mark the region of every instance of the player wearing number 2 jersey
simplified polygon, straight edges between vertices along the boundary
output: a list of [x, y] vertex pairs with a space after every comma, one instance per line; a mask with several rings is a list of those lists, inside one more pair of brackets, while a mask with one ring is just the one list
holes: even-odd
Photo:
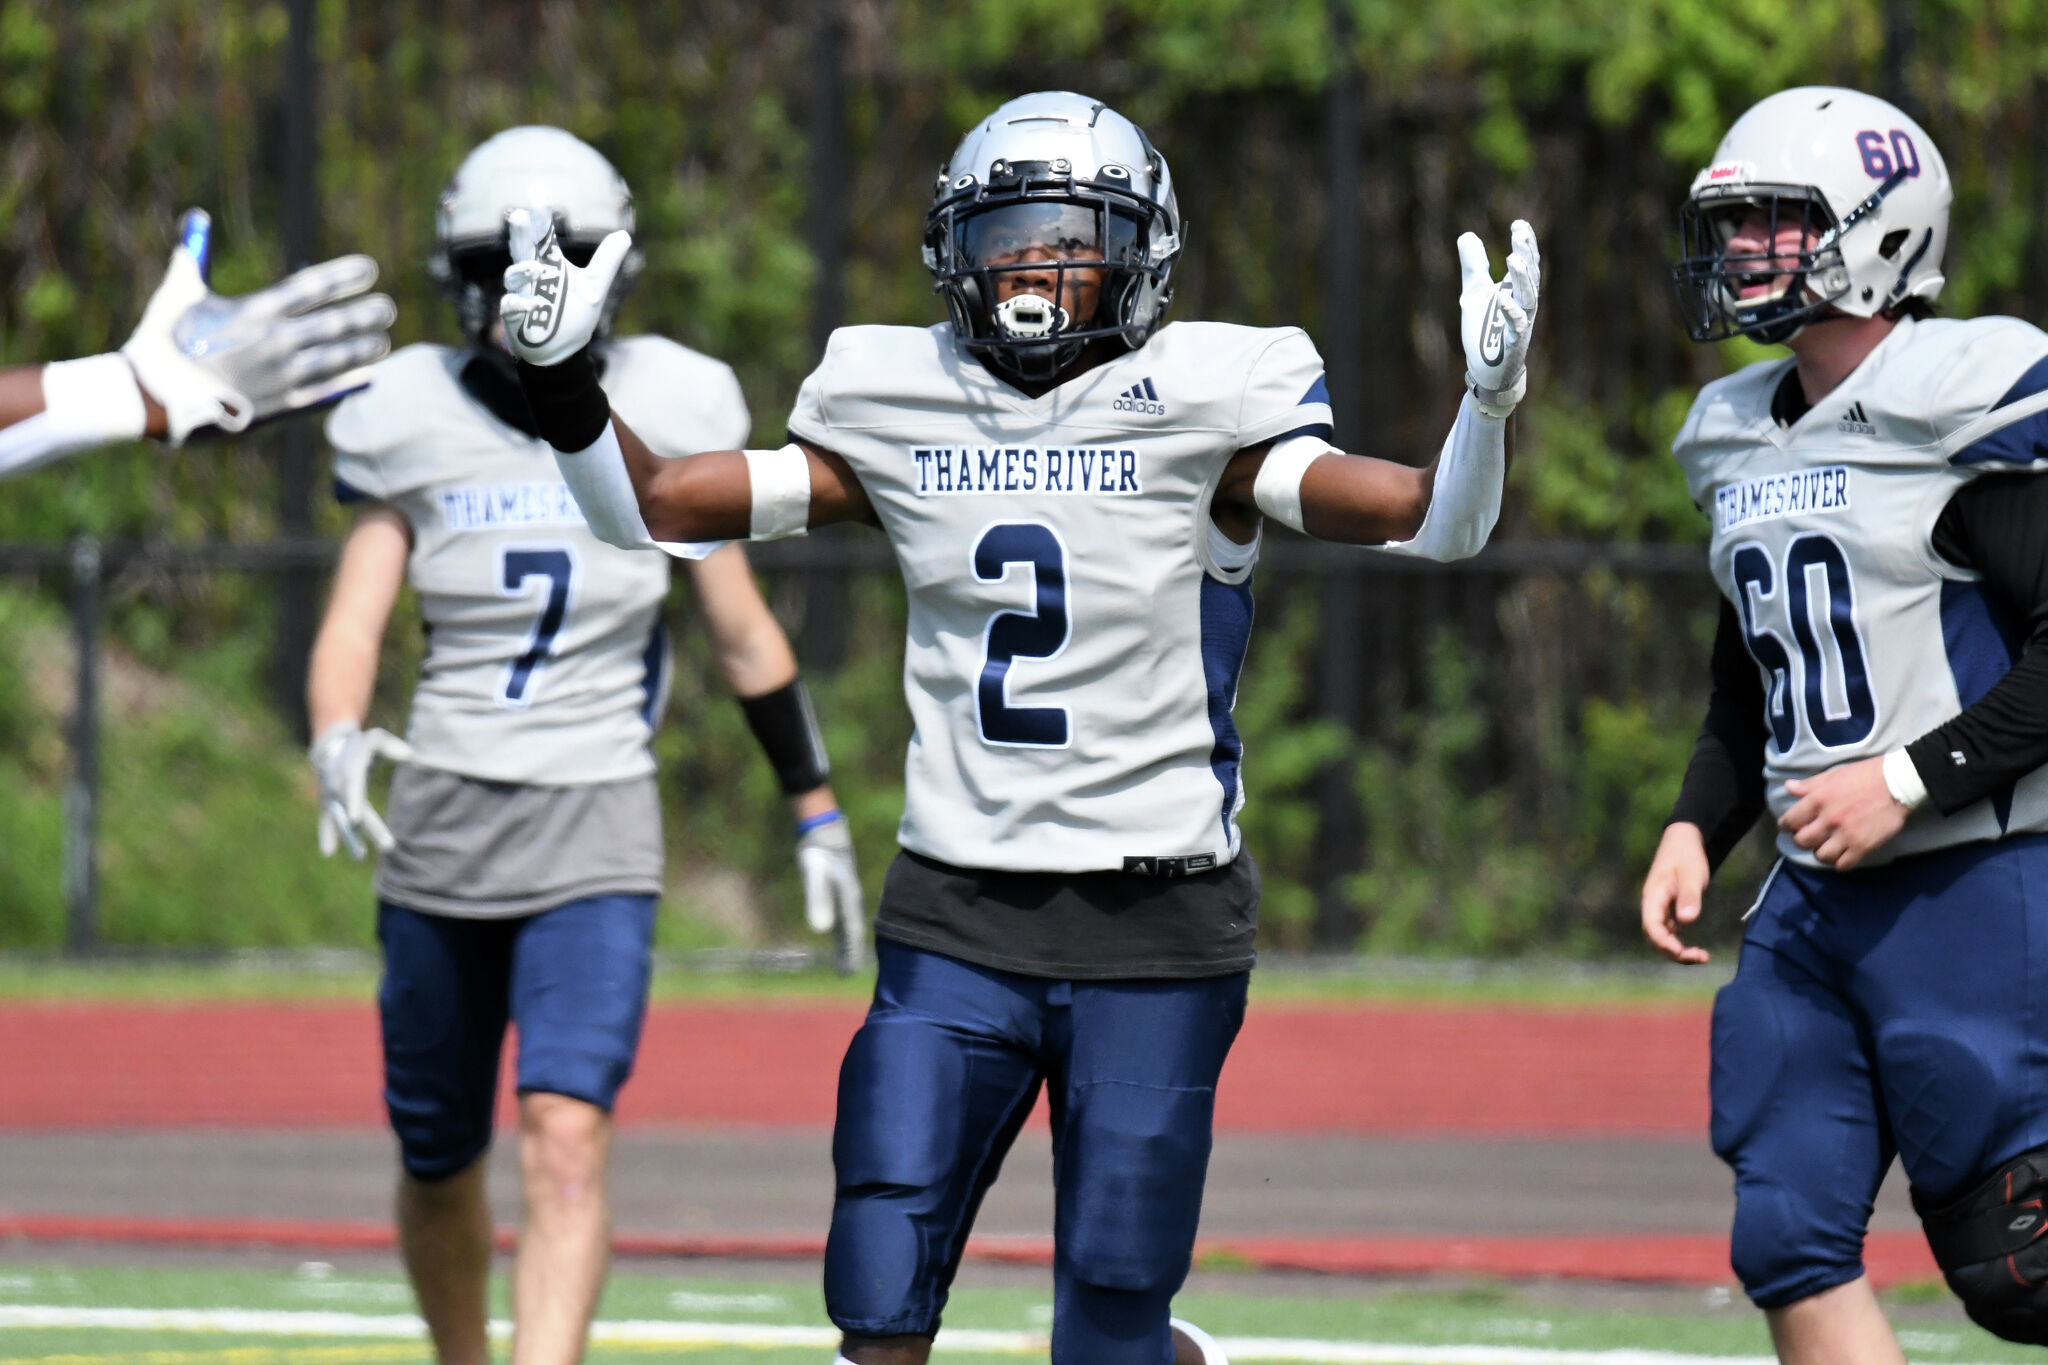
[[842, 1066], [834, 1150], [838, 1192], [826, 1257], [826, 1304], [856, 1365], [922, 1365], [977, 1206], [1043, 1085], [1051, 1094], [1058, 1194], [1052, 1356], [1057, 1365], [1163, 1365], [1176, 1354], [1221, 1359], [1198, 1331], [1169, 1323], [1169, 1302], [1188, 1270], [1210, 1142], [1214, 1084], [1243, 1012], [1259, 885], [1239, 832], [1241, 744], [1230, 715], [1248, 640], [1262, 514], [1317, 535], [1451, 559], [1481, 547], [1500, 506], [1507, 415], [1521, 395], [1538, 282], [1534, 233], [1517, 222], [1507, 282], [1496, 285], [1477, 237], [1462, 238], [1464, 335], [1471, 389], [1439, 459], [1422, 470], [1335, 452], [1321, 362], [1302, 331], [1163, 321], [1183, 231], [1166, 162], [1134, 125], [1094, 100], [1053, 92], [1012, 101], [970, 133], [941, 175], [927, 220], [926, 257], [952, 314], [940, 327], [853, 327], [835, 333], [791, 414], [791, 446], [659, 462], [602, 398], [582, 348], [622, 234], [579, 270], [543, 235], [508, 273], [504, 314], [527, 394], [594, 531], [617, 544], [796, 533], [835, 521], [868, 521], [887, 533], [908, 591], [905, 686], [914, 722], [900, 843], [877, 921], [881, 967], [874, 1003]]
[[1703, 389], [1673, 448], [1695, 500], [1712, 521], [1711, 567], [1726, 599], [1713, 652], [1713, 703], [1642, 898], [1645, 933], [1679, 961], [1705, 961], [1675, 933], [1695, 916], [1710, 871], [1767, 807], [1777, 818], [1781, 856], [1750, 917], [1735, 978], [1717, 997], [1713, 1030], [1713, 1143], [1737, 1175], [1732, 1261], [1787, 1362], [1902, 1359], [1862, 1274], [1862, 1241], [1875, 1194], [1895, 1154], [1901, 1157], [1934, 1254], [1973, 1318], [2008, 1339], [2048, 1345], [2048, 1246], [2040, 1243], [2048, 1154], [2048, 773], [2048, 480], [2030, 472], [2048, 464], [2048, 334], [2015, 319], [1933, 320], [1950, 199], [1946, 168], [1926, 133], [1892, 105], [1845, 89], [1803, 88], [1773, 96], [1739, 119], [1692, 188], [1678, 279], [1696, 340], [1744, 333], [1791, 346], [1793, 359], [1762, 362]]
[[[338, 493], [358, 510], [313, 659], [310, 700], [322, 797], [321, 846], [376, 844], [387, 1109], [401, 1144], [400, 1230], [408, 1268], [443, 1363], [489, 1360], [484, 1294], [491, 1244], [483, 1184], [502, 1041], [516, 1021], [526, 1218], [515, 1275], [515, 1358], [540, 1362], [578, 1359], [608, 1251], [605, 1157], [612, 1103], [633, 1065], [646, 998], [655, 905], [663, 880], [662, 821], [650, 742], [665, 703], [667, 556], [630, 553], [592, 536], [535, 428], [496, 330], [508, 209], [549, 213], [579, 252], [632, 217], [624, 182], [597, 152], [556, 128], [517, 128], [490, 140], [463, 162], [441, 204], [439, 270], [463, 314], [469, 347], [411, 346], [388, 358], [329, 421]], [[850, 844], [826, 783], [826, 760], [785, 639], [758, 593], [740, 547], [682, 546], [717, 658], [792, 798], [811, 916], [858, 950], [860, 906]], [[750, 420], [729, 368], [659, 337], [602, 338], [603, 387], [665, 459], [742, 442]], [[411, 582], [428, 638], [405, 741], [363, 727], [383, 632], [402, 582]], [[375, 756], [397, 757], [387, 829], [367, 802], [366, 772]]]

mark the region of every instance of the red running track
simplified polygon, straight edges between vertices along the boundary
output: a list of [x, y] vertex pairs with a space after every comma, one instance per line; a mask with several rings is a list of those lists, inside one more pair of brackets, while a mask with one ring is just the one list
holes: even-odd
[[[1219, 1093], [1218, 1127], [1227, 1131], [1554, 1137], [1703, 1134], [1707, 1124], [1708, 1015], [1702, 1007], [1664, 1010], [1254, 1005], [1227, 1067]], [[0, 1130], [179, 1126], [330, 1128], [376, 1126], [382, 1122], [376, 1017], [364, 1004], [0, 1005]], [[831, 1122], [839, 1059], [860, 1018], [860, 1008], [840, 1004], [662, 1005], [650, 1011], [638, 1072], [620, 1100], [621, 1121], [640, 1124], [818, 1126]]]
[[[1219, 1269], [1289, 1270], [1342, 1275], [1454, 1274], [1511, 1278], [1555, 1278], [1693, 1285], [1731, 1284], [1726, 1237], [1706, 1234], [1455, 1237], [1204, 1238], [1197, 1245], [1196, 1265]], [[0, 1214], [0, 1241], [170, 1247], [271, 1247], [303, 1252], [380, 1251], [395, 1247], [395, 1234], [389, 1223], [202, 1219], [96, 1218]], [[615, 1252], [622, 1257], [665, 1258], [823, 1259], [824, 1238], [795, 1235], [657, 1236], [641, 1234], [616, 1237]], [[1939, 1279], [1939, 1272], [1919, 1233], [1881, 1230], [1868, 1233], [1864, 1256], [1867, 1274], [1877, 1288]], [[1050, 1266], [1053, 1251], [1049, 1237], [975, 1237], [965, 1249], [968, 1260]], [[501, 1248], [511, 1249], [514, 1233], [507, 1227], [496, 1234]]]

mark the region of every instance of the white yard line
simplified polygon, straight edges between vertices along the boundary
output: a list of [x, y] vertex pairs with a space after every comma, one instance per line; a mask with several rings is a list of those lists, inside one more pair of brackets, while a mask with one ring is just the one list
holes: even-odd
[[[412, 1315], [371, 1315], [321, 1311], [99, 1308], [0, 1304], [0, 1328], [117, 1329], [269, 1336], [422, 1339], [423, 1323]], [[1438, 1346], [1284, 1338], [1223, 1338], [1221, 1344], [1233, 1361], [1299, 1362], [1303, 1365], [1775, 1365], [1769, 1358], [1690, 1354], [1648, 1350], [1576, 1350], [1510, 1346], [1456, 1345]], [[592, 1328], [593, 1342], [615, 1345], [830, 1349], [838, 1345], [839, 1333], [830, 1327], [647, 1320], [599, 1321]], [[1044, 1333], [947, 1329], [937, 1339], [940, 1350], [987, 1354], [1042, 1355], [1048, 1347]], [[509, 1337], [510, 1323], [498, 1320], [491, 1325], [494, 1336]]]

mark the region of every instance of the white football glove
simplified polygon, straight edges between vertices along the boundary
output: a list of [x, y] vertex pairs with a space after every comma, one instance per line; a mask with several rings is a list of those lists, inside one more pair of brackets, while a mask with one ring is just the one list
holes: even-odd
[[1526, 362], [1539, 301], [1540, 259], [1533, 229], [1528, 222], [1517, 219], [1511, 225], [1511, 253], [1507, 256], [1505, 278], [1497, 283], [1492, 278], [1485, 247], [1474, 233], [1461, 234], [1457, 244], [1463, 280], [1460, 298], [1462, 339], [1467, 363], [1467, 380], [1479, 410], [1488, 417], [1505, 418], [1526, 393]]
[[305, 268], [254, 294], [232, 298], [213, 293], [208, 284], [211, 220], [201, 209], [187, 211], [164, 277], [123, 351], [142, 388], [166, 409], [169, 444], [179, 446], [200, 427], [238, 433], [257, 423], [332, 401], [368, 383], [367, 367], [390, 350], [388, 330], [397, 312], [389, 296], [365, 293], [378, 277], [377, 264], [366, 255], [344, 256]]
[[867, 960], [864, 899], [848, 822], [839, 815], [798, 835], [796, 854], [804, 891], [806, 918], [813, 932], [834, 934], [834, 966], [842, 976], [863, 970]]
[[508, 240], [513, 263], [506, 271], [499, 309], [510, 349], [520, 359], [540, 367], [556, 365], [586, 347], [598, 328], [616, 275], [631, 249], [631, 235], [620, 229], [602, 239], [587, 267], [576, 267], [560, 250], [552, 213], [541, 209], [514, 209], [508, 216]]
[[367, 856], [363, 836], [380, 852], [389, 852], [395, 845], [390, 832], [368, 799], [368, 774], [379, 756], [397, 762], [409, 761], [415, 756], [407, 742], [378, 727], [364, 732], [355, 721], [338, 721], [328, 727], [311, 746], [310, 755], [320, 787], [319, 847], [323, 856], [331, 857], [343, 842], [358, 862]]

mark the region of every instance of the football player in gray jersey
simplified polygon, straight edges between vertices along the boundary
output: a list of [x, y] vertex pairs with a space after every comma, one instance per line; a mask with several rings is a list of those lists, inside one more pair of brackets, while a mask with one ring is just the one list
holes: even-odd
[[1453, 559], [1481, 548], [1500, 507], [1507, 416], [1521, 396], [1539, 281], [1534, 233], [1517, 222], [1505, 282], [1496, 283], [1477, 237], [1460, 239], [1468, 393], [1439, 458], [1419, 469], [1334, 451], [1322, 364], [1302, 331], [1163, 321], [1184, 233], [1166, 160], [1136, 126], [1094, 99], [1046, 92], [1007, 103], [969, 133], [936, 181], [924, 249], [951, 316], [938, 326], [842, 328], [798, 396], [788, 447], [663, 462], [597, 386], [588, 348], [624, 233], [577, 267], [539, 220], [522, 223], [503, 308], [525, 391], [593, 530], [616, 545], [791, 534], [842, 520], [877, 524], [890, 538], [910, 598], [904, 681], [914, 724], [899, 843], [876, 922], [881, 967], [873, 1008], [843, 1062], [834, 1145], [837, 1192], [825, 1270], [827, 1307], [857, 1365], [922, 1365], [977, 1206], [1042, 1087], [1051, 1098], [1057, 1192], [1053, 1360], [1061, 1365], [1220, 1361], [1214, 1343], [1168, 1316], [1194, 1246], [1218, 1073], [1242, 1017], [1260, 884], [1239, 837], [1241, 743], [1230, 714], [1251, 625], [1250, 585], [1264, 516], [1319, 537]]
[[1895, 1155], [1901, 1158], [1935, 1258], [1973, 1319], [2009, 1340], [2048, 1345], [2048, 973], [2037, 947], [2048, 934], [2048, 478], [2048, 334], [2015, 318], [1934, 319], [1952, 193], [1943, 159], [1922, 128], [1892, 104], [1851, 90], [1813, 87], [1779, 92], [1741, 116], [1695, 181], [1684, 210], [1679, 294], [1696, 341], [1742, 334], [1790, 346], [1792, 358], [1763, 361], [1704, 388], [1673, 446], [1695, 501], [1712, 521], [1710, 565], [1725, 598], [1712, 657], [1713, 700], [1642, 895], [1642, 927], [1652, 943], [1679, 962], [1705, 962], [1706, 951], [1682, 941], [1713, 869], [1767, 808], [1776, 818], [1780, 859], [1751, 907], [1735, 977], [1717, 996], [1713, 1019], [1712, 1142], [1737, 1177], [1731, 1260], [1786, 1362], [1903, 1360], [1863, 1272], [1862, 1245], [1875, 1194]]
[[164, 278], [148, 302], [134, 333], [118, 352], [52, 363], [0, 369], [0, 479], [102, 446], [151, 436], [175, 448], [196, 433], [231, 434], [331, 402], [366, 382], [365, 367], [387, 353], [395, 308], [388, 296], [365, 293], [378, 277], [376, 263], [367, 256], [349, 255], [306, 268], [265, 289], [243, 297], [218, 296], [208, 287], [212, 224], [205, 211], [193, 209], [184, 214]]
[[[633, 222], [628, 188], [602, 155], [560, 129], [524, 126], [492, 137], [462, 162], [440, 203], [436, 271], [455, 298], [470, 346], [409, 346], [386, 359], [328, 421], [339, 496], [358, 507], [313, 656], [309, 689], [323, 852], [376, 846], [387, 1110], [402, 1146], [398, 1215], [404, 1258], [441, 1362], [487, 1362], [485, 1293], [492, 1234], [483, 1184], [501, 1047], [509, 1021], [518, 1024], [517, 1078], [525, 1213], [514, 1274], [514, 1361], [565, 1362], [580, 1358], [609, 1255], [607, 1160], [612, 1102], [631, 1070], [642, 1024], [665, 851], [651, 739], [666, 702], [668, 557], [622, 551], [592, 536], [535, 429], [503, 345], [495, 298], [507, 265], [506, 216], [515, 207], [548, 214], [572, 254]], [[864, 946], [860, 888], [846, 826], [827, 783], [827, 759], [787, 641], [760, 595], [740, 546], [680, 545], [718, 661], [790, 798], [808, 914], [815, 929], [837, 932], [842, 970], [857, 967]], [[657, 336], [610, 337], [610, 318], [632, 274], [629, 261], [609, 289], [596, 339], [604, 389], [663, 459], [744, 443], [750, 419], [728, 367]], [[400, 590], [409, 581], [429, 636], [405, 739], [365, 728], [383, 633]], [[378, 756], [396, 759], [387, 826], [368, 802], [367, 774]]]

